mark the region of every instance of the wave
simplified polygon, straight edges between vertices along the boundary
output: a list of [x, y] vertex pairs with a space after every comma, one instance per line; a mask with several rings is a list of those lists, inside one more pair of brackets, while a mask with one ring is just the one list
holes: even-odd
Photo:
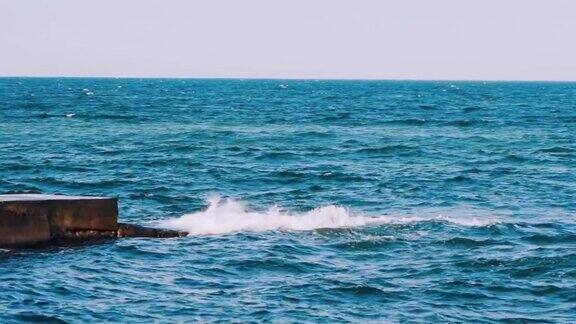
[[461, 217], [454, 217], [442, 215], [419, 216], [405, 215], [386, 215], [372, 216], [352, 213], [348, 208], [334, 205], [321, 206], [306, 212], [296, 213], [282, 211], [278, 206], [274, 206], [265, 211], [250, 211], [242, 201], [231, 199], [224, 199], [218, 196], [214, 196], [207, 199], [207, 208], [201, 211], [184, 215], [178, 218], [161, 221], [159, 225], [172, 229], [188, 232], [190, 236], [203, 235], [218, 235], [231, 234], [239, 232], [286, 231], [310, 231], [324, 229], [331, 229], [376, 226], [386, 224], [401, 224], [431, 221], [450, 223], [461, 226], [481, 227], [497, 223], [493, 218], [479, 218], [467, 216]]
[[486, 120], [473, 120], [467, 119], [465, 120], [456, 120], [447, 122], [444, 124], [448, 126], [463, 127], [471, 127], [486, 124], [490, 123]]
[[558, 146], [553, 147], [547, 148], [537, 150], [536, 153], [545, 153], [556, 154], [573, 153], [575, 150], [571, 148]]
[[397, 125], [416, 126], [425, 125], [428, 121], [424, 119], [414, 118], [408, 118], [406, 119], [400, 119], [387, 121], [388, 124]]
[[376, 154], [399, 154], [401, 153], [417, 151], [418, 149], [417, 147], [398, 144], [399, 145], [391, 145], [379, 147], [375, 147], [361, 148], [355, 151], [355, 153]]

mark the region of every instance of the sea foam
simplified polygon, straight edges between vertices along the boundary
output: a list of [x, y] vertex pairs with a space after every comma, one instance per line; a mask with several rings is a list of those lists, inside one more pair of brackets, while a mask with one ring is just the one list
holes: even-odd
[[460, 217], [448, 216], [440, 214], [424, 215], [417, 216], [413, 215], [386, 215], [372, 216], [352, 213], [348, 208], [334, 205], [321, 206], [306, 212], [298, 213], [285, 212], [276, 205], [265, 211], [250, 211], [244, 202], [229, 198], [224, 199], [218, 196], [214, 196], [207, 199], [207, 208], [201, 211], [184, 215], [178, 218], [162, 221], [160, 225], [172, 229], [185, 231], [192, 235], [218, 235], [249, 231], [255, 232], [268, 231], [309, 231], [319, 229], [331, 229], [357, 227], [374, 226], [385, 224], [395, 224], [412, 223], [426, 221], [439, 221], [451, 223], [462, 226], [485, 226], [497, 222], [492, 218], [481, 218], [466, 216]]

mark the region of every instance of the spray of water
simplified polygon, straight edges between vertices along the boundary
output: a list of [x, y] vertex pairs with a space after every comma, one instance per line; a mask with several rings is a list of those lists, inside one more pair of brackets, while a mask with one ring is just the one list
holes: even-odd
[[450, 222], [463, 226], [483, 226], [493, 223], [493, 219], [478, 219], [474, 217], [457, 218], [440, 215], [421, 216], [399, 215], [385, 215], [377, 216], [357, 215], [352, 213], [346, 208], [333, 205], [322, 206], [303, 213], [295, 213], [283, 212], [279, 207], [275, 206], [263, 212], [250, 211], [243, 202], [232, 199], [225, 199], [215, 196], [207, 199], [207, 208], [201, 211], [184, 215], [178, 218], [163, 221], [161, 225], [168, 228], [185, 231], [192, 235], [218, 235], [249, 231], [308, 231], [318, 229], [328, 229], [373, 226], [385, 224], [398, 224], [434, 220]]

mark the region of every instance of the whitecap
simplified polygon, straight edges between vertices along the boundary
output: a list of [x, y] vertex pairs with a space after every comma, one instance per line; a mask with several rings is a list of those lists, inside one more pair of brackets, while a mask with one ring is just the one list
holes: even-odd
[[310, 231], [320, 229], [330, 229], [375, 226], [386, 224], [401, 224], [428, 221], [437, 221], [451, 223], [461, 226], [469, 226], [473, 227], [489, 225], [498, 222], [492, 218], [481, 218], [466, 216], [460, 218], [452, 216], [440, 215], [426, 215], [422, 216], [406, 215], [385, 215], [373, 216], [353, 213], [348, 208], [334, 205], [321, 206], [306, 212], [289, 212], [283, 211], [278, 206], [274, 206], [265, 211], [251, 211], [242, 201], [231, 199], [223, 199], [217, 196], [207, 198], [207, 208], [201, 211], [184, 215], [178, 218], [161, 221], [161, 226], [172, 229], [185, 231], [192, 235], [220, 235], [241, 232], [283, 231]]

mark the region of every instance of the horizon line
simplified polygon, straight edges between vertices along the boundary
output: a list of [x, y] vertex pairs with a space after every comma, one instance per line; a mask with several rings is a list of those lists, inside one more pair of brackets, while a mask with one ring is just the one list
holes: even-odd
[[63, 75], [0, 75], [0, 79], [15, 78], [28, 78], [32, 79], [51, 78], [74, 79], [173, 79], [208, 80], [267, 80], [322, 81], [406, 81], [439, 82], [524, 82], [528, 83], [532, 82], [553, 83], [575, 83], [576, 79], [571, 80], [555, 79], [480, 79], [436, 78], [372, 78], [350, 77], [285, 77], [242, 77], [236, 76], [232, 77], [218, 76], [113, 76], [105, 75], [101, 76], [95, 75], [85, 76]]

